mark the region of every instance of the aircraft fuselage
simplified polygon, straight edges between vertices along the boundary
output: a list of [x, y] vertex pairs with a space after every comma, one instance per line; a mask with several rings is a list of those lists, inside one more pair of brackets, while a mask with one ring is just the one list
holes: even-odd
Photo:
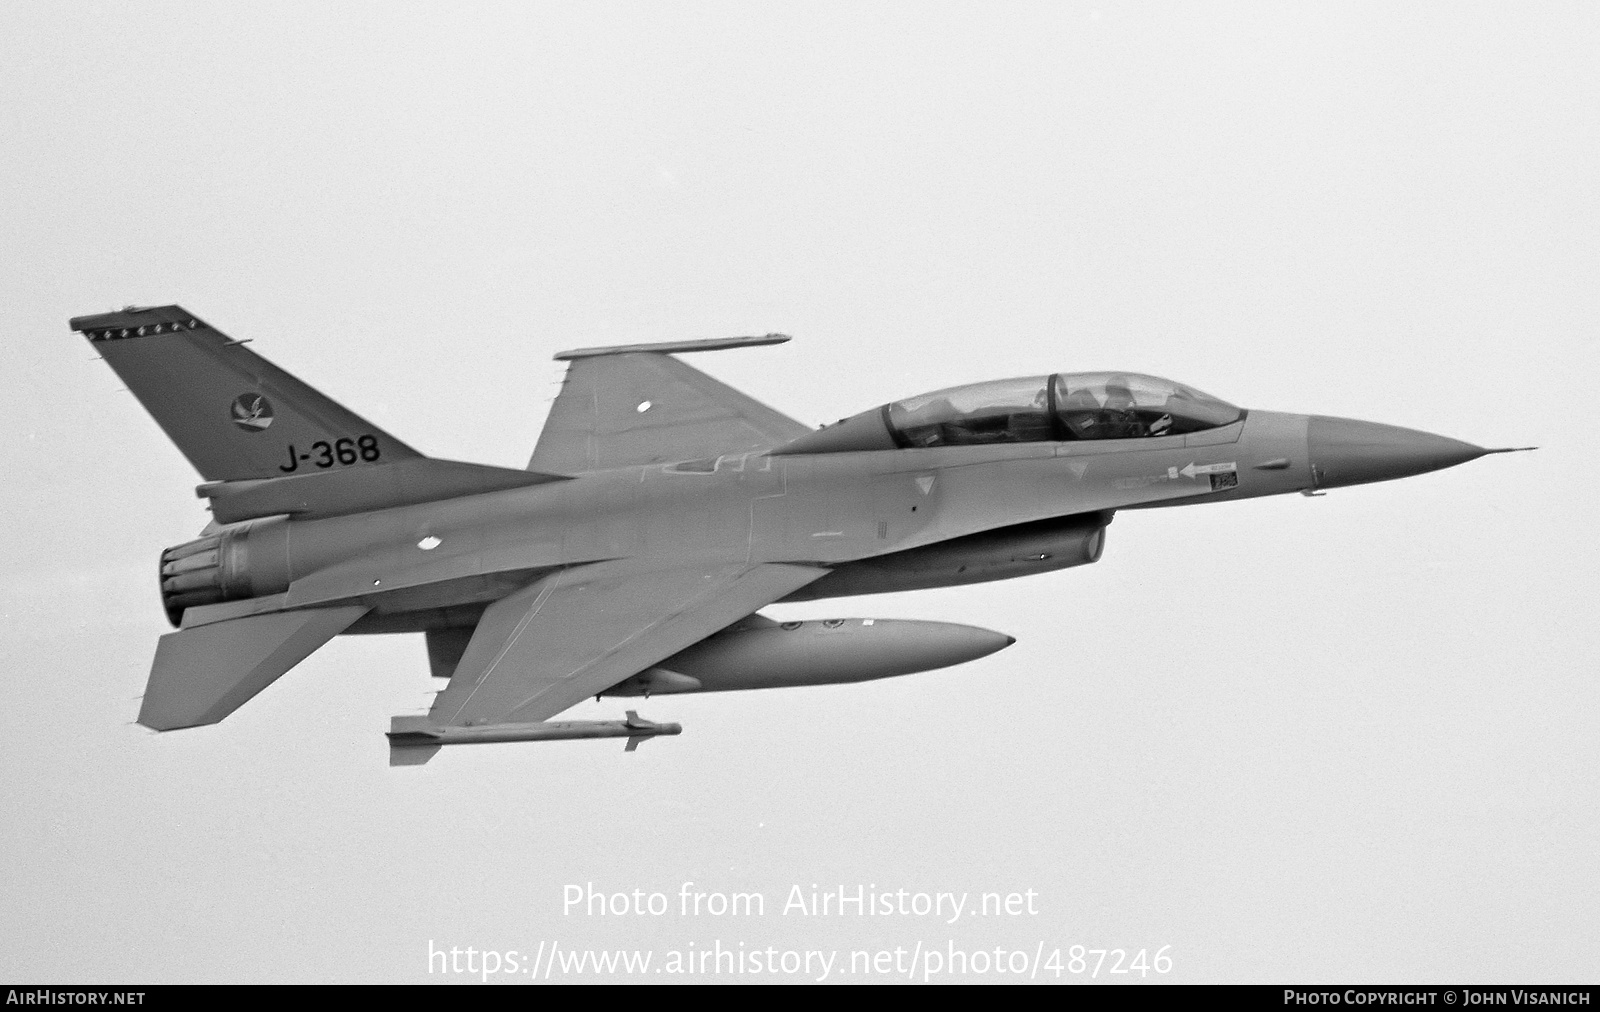
[[278, 607], [308, 607], [360, 601], [373, 610], [349, 631], [405, 631], [472, 623], [480, 606], [548, 570], [619, 558], [669, 566], [686, 557], [710, 563], [784, 562], [827, 565], [836, 571], [794, 597], [809, 599], [1003, 579], [1096, 561], [1111, 510], [1236, 499], [1311, 489], [1316, 484], [1307, 439], [1308, 416], [1256, 411], [1228, 427], [1200, 433], [1136, 440], [1063, 442], [789, 455], [756, 452], [592, 472], [567, 481], [320, 520], [268, 518], [237, 525], [232, 547], [239, 600], [204, 606], [185, 625]]

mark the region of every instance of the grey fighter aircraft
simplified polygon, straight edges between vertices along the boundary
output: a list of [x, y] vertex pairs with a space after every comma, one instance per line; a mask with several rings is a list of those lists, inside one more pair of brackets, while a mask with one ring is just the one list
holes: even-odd
[[1037, 574], [1098, 561], [1114, 512], [1319, 490], [1421, 474], [1501, 451], [1383, 423], [1242, 409], [1180, 383], [1128, 372], [1058, 373], [966, 385], [892, 402], [815, 431], [686, 365], [674, 355], [782, 343], [784, 335], [579, 349], [557, 355], [569, 368], [526, 471], [426, 457], [176, 305], [73, 318], [71, 328], [84, 334], [203, 477], [212, 520], [199, 537], [160, 554], [160, 594], [175, 631], [160, 638], [138, 722], [159, 731], [217, 723], [338, 633], [424, 633], [432, 675], [449, 680], [426, 715], [392, 718], [391, 763], [424, 763], [445, 744], [603, 737], [644, 738], [681, 731], [630, 712], [623, 721], [550, 721], [585, 698], [846, 683], [929, 670], [983, 657], [1014, 642], [1002, 633], [947, 623], [860, 618], [778, 623], [758, 613], [771, 603], [941, 587]]

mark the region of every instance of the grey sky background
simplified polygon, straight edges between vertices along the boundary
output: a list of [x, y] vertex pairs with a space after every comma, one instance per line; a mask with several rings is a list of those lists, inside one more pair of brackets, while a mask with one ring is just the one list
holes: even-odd
[[[0, 303], [9, 362], [0, 375], [0, 491], [8, 533], [0, 576], [0, 978], [45, 981], [432, 981], [426, 946], [672, 948], [1114, 947], [1169, 951], [1179, 981], [1594, 981], [1600, 959], [1595, 537], [1600, 18], [1592, 4], [860, 5], [6, 4], [0, 7]], [[562, 374], [553, 352], [585, 345], [787, 331], [792, 344], [689, 361], [812, 425], [953, 382], [1115, 367], [1169, 376], [1248, 407], [1346, 415], [1540, 451], [1328, 495], [1120, 514], [1098, 565], [1011, 583], [768, 609], [777, 617], [915, 617], [975, 623], [1017, 636], [1016, 646], [972, 665], [869, 685], [647, 700], [644, 715], [686, 727], [627, 756], [616, 741], [450, 749], [425, 768], [386, 767], [387, 718], [426, 706], [431, 689], [421, 637], [339, 638], [219, 726], [157, 736], [132, 724], [162, 618], [155, 558], [205, 524], [194, 473], [66, 320], [129, 304], [179, 303], [429, 454], [523, 466]], [[945, 924], [913, 917], [812, 919], [779, 913], [791, 885], [1037, 893], [1038, 915]], [[676, 893], [683, 882], [766, 895], [765, 918], [563, 916], [563, 885]], [[615, 700], [574, 713], [619, 716]]]

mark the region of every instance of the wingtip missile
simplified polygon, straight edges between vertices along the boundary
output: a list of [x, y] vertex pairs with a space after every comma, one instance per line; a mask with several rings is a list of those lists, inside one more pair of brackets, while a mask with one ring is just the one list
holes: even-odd
[[682, 733], [681, 724], [656, 722], [640, 717], [636, 711], [629, 710], [624, 720], [596, 721], [567, 721], [493, 724], [469, 726], [437, 725], [424, 716], [397, 716], [392, 718], [388, 736], [390, 747], [390, 766], [419, 765], [428, 762], [444, 745], [622, 737], [628, 739], [625, 751], [635, 751], [639, 743], [648, 738]]
[[764, 335], [663, 342], [582, 348], [558, 352], [553, 358], [557, 361], [570, 361], [578, 359], [637, 353], [668, 354], [679, 354], [781, 344], [792, 340], [790, 335], [779, 333], [769, 333]]

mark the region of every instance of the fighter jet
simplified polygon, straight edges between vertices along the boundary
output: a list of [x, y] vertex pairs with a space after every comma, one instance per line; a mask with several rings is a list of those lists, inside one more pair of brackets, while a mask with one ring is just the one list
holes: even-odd
[[162, 306], [74, 318], [70, 328], [84, 334], [200, 474], [212, 519], [198, 537], [160, 553], [159, 589], [173, 632], [160, 637], [138, 721], [160, 731], [218, 723], [337, 634], [423, 633], [433, 677], [448, 680], [427, 714], [392, 718], [391, 763], [418, 765], [448, 744], [609, 737], [639, 741], [682, 729], [637, 716], [615, 721], [550, 721], [583, 699], [855, 682], [930, 670], [983, 657], [1015, 641], [1002, 633], [948, 623], [858, 618], [779, 623], [759, 613], [773, 603], [944, 587], [1038, 574], [1098, 562], [1114, 512], [1324, 490], [1421, 474], [1500, 452], [1426, 432], [1343, 418], [1242, 409], [1184, 384], [1131, 372], [1062, 372], [964, 385], [887, 403], [814, 430], [683, 363], [676, 355], [785, 343], [782, 334], [561, 351], [568, 373], [525, 471], [428, 457], [290, 375], [179, 306]]

